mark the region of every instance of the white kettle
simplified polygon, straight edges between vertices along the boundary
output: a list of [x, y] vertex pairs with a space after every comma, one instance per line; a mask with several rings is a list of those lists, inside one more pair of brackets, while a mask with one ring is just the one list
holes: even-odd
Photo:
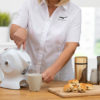
[[24, 50], [14, 49], [9, 49], [5, 50], [1, 55], [0, 53], [0, 68], [2, 71], [0, 72], [1, 80], [2, 81], [0, 85], [0, 87], [12, 89], [20, 89], [20, 85], [21, 81], [26, 80], [26, 79], [25, 75], [28, 69], [31, 65], [31, 60], [29, 56]]

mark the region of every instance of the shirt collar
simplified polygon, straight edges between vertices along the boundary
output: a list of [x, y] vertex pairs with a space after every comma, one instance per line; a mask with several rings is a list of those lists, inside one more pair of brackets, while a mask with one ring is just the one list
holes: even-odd
[[46, 3], [46, 2], [47, 1], [43, 0], [40, 2], [40, 5], [42, 5]]
[[[66, 10], [67, 10], [69, 6], [70, 1], [66, 4], [61, 6], [65, 9]], [[46, 0], [42, 0], [40, 4], [42, 5], [46, 3]]]
[[70, 0], [68, 3], [62, 6], [65, 10], [68, 10], [70, 2]]

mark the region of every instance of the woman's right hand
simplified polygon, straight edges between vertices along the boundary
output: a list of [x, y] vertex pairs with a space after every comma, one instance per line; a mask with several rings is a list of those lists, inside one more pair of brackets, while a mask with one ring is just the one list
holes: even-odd
[[23, 49], [25, 49], [27, 36], [27, 32], [26, 29], [22, 28], [21, 28], [17, 29], [18, 30], [14, 33], [13, 38], [13, 39], [19, 49], [21, 46], [22, 45], [23, 45]]

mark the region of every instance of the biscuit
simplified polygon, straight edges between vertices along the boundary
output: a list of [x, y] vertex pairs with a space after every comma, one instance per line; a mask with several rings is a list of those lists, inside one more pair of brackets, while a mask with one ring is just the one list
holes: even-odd
[[93, 85], [91, 84], [86, 84], [87, 91], [88, 90], [89, 90], [93, 89]]
[[78, 92], [78, 85], [74, 85], [72, 89], [72, 92]]
[[79, 81], [75, 79], [71, 80], [69, 80], [68, 83], [71, 83], [73, 85], [79, 85]]
[[64, 88], [64, 92], [71, 92], [73, 88], [73, 85], [69, 83], [65, 85]]
[[80, 85], [78, 87], [78, 92], [84, 93], [85, 91], [86, 93], [87, 88], [85, 83], [80, 83]]

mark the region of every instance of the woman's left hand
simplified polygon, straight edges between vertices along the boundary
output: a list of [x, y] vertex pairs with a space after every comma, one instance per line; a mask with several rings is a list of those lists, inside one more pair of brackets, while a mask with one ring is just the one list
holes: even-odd
[[53, 81], [56, 73], [53, 67], [50, 67], [42, 73], [42, 77], [44, 82], [48, 83], [52, 81], [52, 79]]

